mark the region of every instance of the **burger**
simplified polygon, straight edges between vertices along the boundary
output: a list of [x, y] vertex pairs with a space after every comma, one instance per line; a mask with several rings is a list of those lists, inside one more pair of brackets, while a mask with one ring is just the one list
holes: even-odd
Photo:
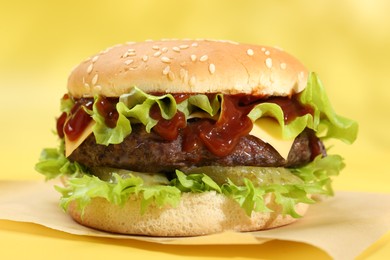
[[351, 144], [357, 136], [358, 126], [356, 122], [336, 114], [316, 73], [307, 70], [298, 60], [279, 48], [213, 40], [162, 40], [158, 41], [132, 42], [111, 47], [89, 58], [77, 66], [69, 75], [67, 91], [61, 99], [61, 112], [56, 121], [56, 133], [59, 138], [59, 148], [43, 150], [35, 169], [48, 179], [59, 178], [64, 181], [55, 187], [61, 194], [60, 205], [76, 222], [89, 227], [115, 233], [154, 236], [197, 236], [229, 230], [240, 231], [253, 231], [273, 228], [289, 224], [304, 216], [310, 204], [318, 202], [318, 198], [334, 195], [330, 182], [344, 166], [342, 156], [329, 154], [323, 142], [331, 137]]

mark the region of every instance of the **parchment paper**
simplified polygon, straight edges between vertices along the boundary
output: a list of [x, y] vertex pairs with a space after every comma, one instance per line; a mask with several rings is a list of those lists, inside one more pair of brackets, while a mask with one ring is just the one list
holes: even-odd
[[261, 244], [274, 239], [307, 243], [323, 250], [335, 259], [351, 259], [357, 256], [373, 243], [390, 230], [390, 194], [351, 192], [336, 192], [336, 196], [311, 206], [306, 216], [293, 224], [279, 228], [265, 231], [241, 233], [235, 232], [225, 232], [206, 236], [178, 238], [162, 238], [138, 236], [118, 235], [94, 230], [77, 224], [58, 207], [59, 195], [54, 189], [52, 182], [32, 181], [0, 181], [0, 219], [34, 223], [73, 234], [91, 236], [138, 240], [166, 244], [204, 245], [229, 244]]

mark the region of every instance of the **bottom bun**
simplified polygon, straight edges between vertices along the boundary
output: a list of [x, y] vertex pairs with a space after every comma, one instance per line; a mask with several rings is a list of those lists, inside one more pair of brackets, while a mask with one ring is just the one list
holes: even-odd
[[[168, 206], [161, 208], [154, 206], [149, 206], [145, 213], [141, 215], [140, 210], [140, 201], [135, 198], [131, 198], [123, 207], [111, 204], [106, 200], [102, 198], [93, 198], [85, 209], [83, 217], [75, 202], [71, 202], [68, 212], [74, 220], [83, 225], [105, 231], [124, 234], [173, 237], [174, 236], [196, 236], [210, 234], [228, 230], [241, 231], [255, 231], [278, 227], [289, 224], [298, 220], [288, 215], [282, 216], [280, 206], [274, 203], [271, 197], [266, 198], [267, 206], [274, 212], [262, 213], [254, 213], [249, 217], [238, 203], [222, 195], [215, 192], [207, 192], [203, 193], [183, 193], [180, 204], [176, 207], [172, 207]], [[298, 204], [295, 209], [302, 216], [307, 212], [308, 204]]]

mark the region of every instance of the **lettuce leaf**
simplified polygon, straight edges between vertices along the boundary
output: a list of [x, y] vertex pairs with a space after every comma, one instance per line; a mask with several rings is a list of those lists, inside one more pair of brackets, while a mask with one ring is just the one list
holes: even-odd
[[108, 182], [100, 180], [98, 177], [86, 174], [79, 178], [70, 178], [65, 187], [56, 186], [56, 190], [62, 194], [60, 205], [62, 208], [67, 209], [72, 201], [76, 201], [79, 208], [83, 214], [86, 206], [90, 203], [91, 199], [99, 197], [104, 199], [116, 205], [123, 206], [131, 196], [138, 196], [141, 200], [141, 213], [143, 214], [151, 203], [161, 207], [168, 205], [177, 206], [180, 201], [180, 190], [172, 186], [157, 185], [145, 186], [142, 178], [134, 176], [123, 178], [119, 175], [115, 175], [115, 182]]
[[175, 186], [176, 187], [182, 192], [190, 192], [199, 193], [213, 190], [219, 192], [217, 193], [222, 193], [221, 189], [218, 184], [214, 181], [208, 176], [204, 174], [193, 174], [187, 175], [182, 172], [178, 170], [176, 170], [176, 174], [177, 178], [176, 178], [171, 181], [171, 185]]
[[229, 179], [228, 179], [227, 183], [223, 184], [222, 188], [224, 195], [229, 197], [236, 201], [244, 210], [249, 217], [253, 211], [258, 212], [271, 212], [272, 210], [266, 207], [265, 200], [266, 190], [262, 187], [255, 187], [253, 183], [248, 179], [244, 178], [244, 182], [245, 186], [238, 186]]
[[131, 132], [131, 126], [130, 122], [126, 117], [118, 108], [119, 103], [117, 104], [117, 108], [119, 115], [116, 126], [112, 128], [106, 126], [104, 117], [99, 114], [97, 107], [97, 102], [98, 97], [95, 97], [95, 101], [93, 105], [93, 110], [88, 112], [92, 115], [92, 117], [95, 122], [93, 128], [93, 132], [95, 137], [96, 143], [105, 145], [114, 144], [118, 144], [122, 142], [126, 136], [128, 136]]
[[358, 130], [358, 124], [354, 121], [338, 115], [335, 113], [327, 96], [323, 85], [316, 73], [310, 73], [308, 80], [306, 89], [299, 95], [300, 102], [304, 104], [308, 104], [314, 108], [314, 117], [315, 127], [317, 127], [317, 121], [319, 130], [320, 129], [324, 128], [328, 130], [323, 138], [333, 138], [338, 139], [346, 143], [350, 144], [354, 142], [357, 136]]
[[309, 73], [308, 82], [306, 87], [299, 95], [299, 100], [302, 104], [309, 105], [314, 109], [314, 115], [308, 114], [296, 118], [287, 124], [285, 124], [283, 111], [278, 105], [271, 103], [262, 103], [254, 107], [248, 115], [248, 116], [253, 122], [262, 117], [272, 117], [278, 122], [282, 129], [283, 138], [288, 139], [292, 139], [297, 136], [307, 127], [316, 131], [319, 133], [326, 130], [326, 134], [321, 138], [335, 138], [349, 144], [354, 142], [357, 136], [358, 128], [358, 124], [354, 121], [340, 116], [335, 113], [326, 94], [324, 87], [318, 77], [315, 73]]
[[66, 211], [71, 201], [76, 201], [82, 213], [92, 198], [100, 197], [104, 198], [111, 203], [121, 206], [132, 196], [138, 196], [141, 200], [141, 213], [143, 214], [151, 204], [161, 207], [169, 205], [175, 207], [180, 203], [181, 194], [188, 192], [200, 193], [204, 192], [213, 191], [231, 198], [237, 202], [249, 216], [253, 212], [272, 212], [272, 210], [266, 207], [265, 198], [266, 194], [273, 194], [276, 203], [280, 205], [282, 209], [282, 214], [288, 214], [295, 218], [301, 217], [294, 209], [295, 205], [299, 203], [304, 203], [311, 204], [316, 202], [308, 196], [313, 194], [328, 195], [332, 195], [333, 192], [330, 186], [331, 180], [331, 176], [337, 175], [344, 165], [340, 156], [334, 155], [330, 155], [324, 158], [318, 157], [312, 162], [302, 168], [294, 169], [290, 169], [291, 173], [302, 179], [303, 183], [284, 183], [280, 184], [276, 183], [255, 186], [253, 182], [248, 179], [244, 178], [244, 185], [237, 185], [229, 179], [224, 183], [219, 185], [208, 176], [204, 174], [191, 174], [187, 175], [177, 170], [176, 175], [177, 177], [170, 181], [170, 185], [144, 185], [142, 178], [133, 175], [123, 176], [114, 173], [115, 180], [110, 182], [104, 181], [93, 175], [85, 174], [81, 177], [74, 177], [70, 178], [66, 186], [55, 188], [62, 194], [61, 205]]
[[65, 157], [64, 152], [64, 141], [62, 140], [58, 149], [54, 148], [47, 148], [42, 150], [38, 163], [36, 163], [35, 168], [36, 171], [44, 175], [46, 180], [53, 179], [62, 175], [73, 176], [81, 176], [87, 172], [86, 168], [80, 164], [76, 162], [71, 162]]
[[63, 97], [60, 101], [60, 111], [63, 112], [69, 113], [74, 105], [74, 101], [71, 98], [67, 97], [68, 98]]

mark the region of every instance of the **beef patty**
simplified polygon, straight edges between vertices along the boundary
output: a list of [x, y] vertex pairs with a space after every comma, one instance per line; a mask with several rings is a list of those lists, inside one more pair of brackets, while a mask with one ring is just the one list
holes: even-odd
[[183, 135], [181, 132], [175, 141], [165, 141], [160, 136], [153, 132], [147, 133], [144, 126], [140, 124], [133, 125], [133, 126], [132, 133], [120, 144], [101, 145], [96, 143], [92, 133], [69, 157], [70, 161], [75, 161], [88, 167], [109, 167], [132, 170], [142, 172], [172, 172], [177, 169], [184, 170], [192, 167], [209, 166], [213, 165], [224, 166], [252, 166], [275, 167], [295, 167], [303, 165], [309, 162], [316, 156], [320, 154], [326, 155], [325, 149], [321, 141], [317, 138], [312, 130], [306, 129], [296, 138], [286, 160], [269, 144], [264, 142], [257, 137], [249, 135], [242, 137], [231, 154], [223, 157], [216, 156], [203, 146], [198, 147], [196, 150], [189, 152], [182, 151], [182, 143]]

